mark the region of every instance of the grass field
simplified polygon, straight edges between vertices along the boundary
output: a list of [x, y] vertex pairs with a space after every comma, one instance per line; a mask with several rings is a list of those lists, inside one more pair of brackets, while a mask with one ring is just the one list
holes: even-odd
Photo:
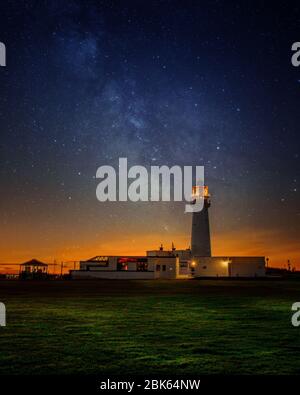
[[300, 374], [300, 329], [291, 325], [291, 304], [300, 300], [300, 282], [286, 281], [257, 281], [192, 280], [188, 281], [72, 281], [38, 283], [34, 282], [0, 281], [0, 301], [7, 305], [7, 327], [0, 327], [0, 374], [151, 374], [189, 373], [198, 374]]

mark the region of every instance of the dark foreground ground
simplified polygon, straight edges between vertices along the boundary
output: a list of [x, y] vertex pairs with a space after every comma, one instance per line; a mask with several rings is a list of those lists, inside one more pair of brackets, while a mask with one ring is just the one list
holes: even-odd
[[0, 281], [0, 301], [7, 305], [7, 327], [0, 327], [0, 374], [144, 374], [188, 374], [300, 374], [300, 327], [296, 328], [291, 325], [291, 305], [300, 300], [300, 281], [257, 281], [191, 280], [187, 281], [89, 281], [36, 282]]

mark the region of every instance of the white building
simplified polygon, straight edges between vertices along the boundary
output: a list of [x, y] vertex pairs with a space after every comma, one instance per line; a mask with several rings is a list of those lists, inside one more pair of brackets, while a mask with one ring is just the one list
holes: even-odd
[[235, 278], [242, 277], [246, 278], [257, 277], [265, 277], [265, 257], [193, 257], [190, 266], [192, 275], [195, 277], [230, 277]]
[[256, 278], [265, 276], [265, 257], [192, 257], [190, 250], [179, 250], [165, 251], [161, 249], [159, 250], [147, 251], [147, 256], [97, 256], [88, 260], [80, 262], [80, 269], [69, 271], [73, 279], [95, 279], [99, 278], [106, 279], [169, 279], [208, 278], [228, 277], [235, 278]]
[[157, 250], [159, 251], [151, 251], [147, 252], [147, 256], [97, 256], [86, 261], [80, 261], [80, 270], [74, 270], [70, 271], [71, 277], [74, 279], [88, 279], [92, 278], [113, 279], [170, 279], [183, 278], [186, 276], [181, 276], [179, 272], [179, 258], [170, 251]]

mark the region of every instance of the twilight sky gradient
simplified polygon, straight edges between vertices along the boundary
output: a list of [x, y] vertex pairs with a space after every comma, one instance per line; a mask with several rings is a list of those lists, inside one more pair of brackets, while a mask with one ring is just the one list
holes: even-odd
[[128, 157], [129, 165], [204, 165], [206, 180], [212, 194], [211, 221], [213, 254], [218, 255], [262, 254], [270, 257], [271, 265], [286, 265], [287, 258], [300, 269], [300, 132], [300, 69], [291, 65], [291, 44], [300, 40], [300, 8], [292, 3], [279, 5], [264, 2], [180, 1], [7, 1], [0, 4], [0, 40], [7, 46], [7, 68], [0, 68], [0, 180], [1, 184], [0, 213], [0, 262], [18, 262], [35, 257], [44, 261], [80, 259], [99, 254], [143, 254], [146, 249], [156, 248], [162, 242], [169, 247], [173, 240], [179, 249], [189, 246], [191, 216], [184, 213], [184, 203], [101, 203], [96, 200], [96, 169], [103, 164], [116, 166], [119, 157]]

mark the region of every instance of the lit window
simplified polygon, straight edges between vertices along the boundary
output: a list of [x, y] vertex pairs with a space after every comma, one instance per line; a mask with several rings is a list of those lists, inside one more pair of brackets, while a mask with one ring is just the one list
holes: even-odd
[[125, 262], [118, 262], [117, 265], [117, 270], [120, 271], [127, 271], [128, 269], [128, 264]]

